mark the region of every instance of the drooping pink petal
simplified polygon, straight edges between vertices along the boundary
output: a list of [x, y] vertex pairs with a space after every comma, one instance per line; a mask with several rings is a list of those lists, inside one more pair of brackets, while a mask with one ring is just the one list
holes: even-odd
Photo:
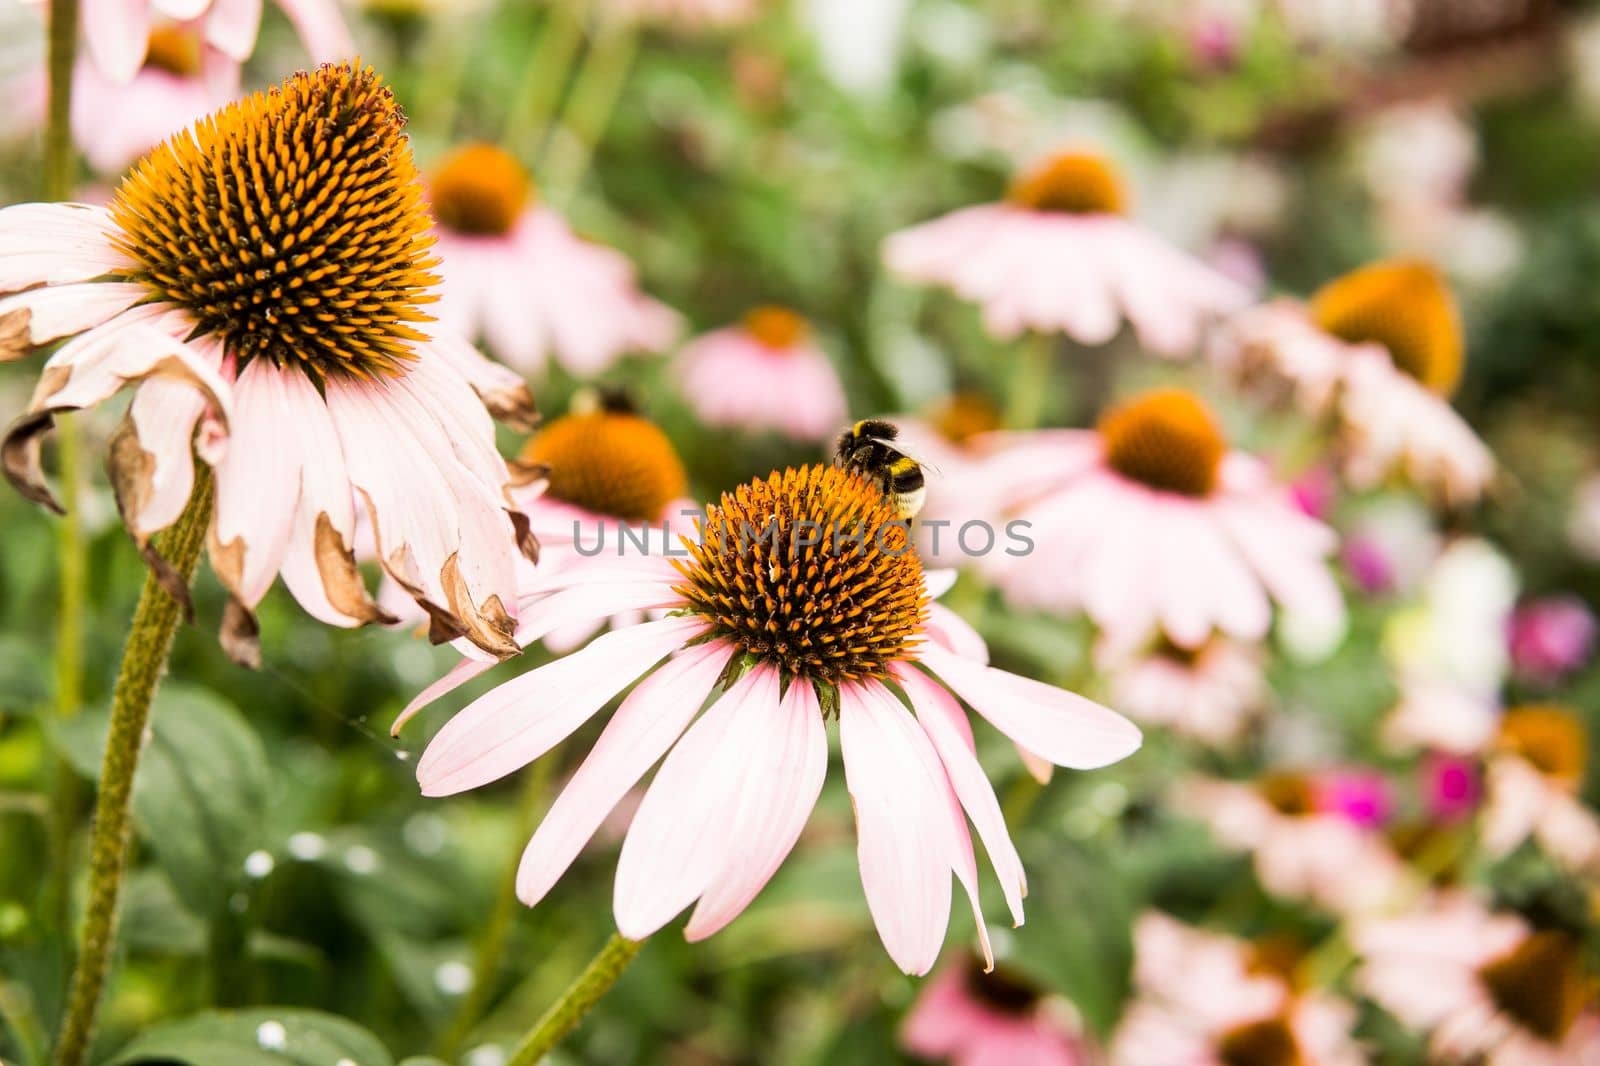
[[496, 780], [534, 760], [569, 735], [610, 699], [666, 655], [692, 638], [705, 624], [696, 618], [667, 619], [605, 634], [580, 651], [511, 680], [483, 696], [453, 717], [432, 740], [418, 764], [418, 778], [425, 796], [451, 795]]
[[994, 867], [1015, 925], [1023, 924], [1023, 900], [1027, 892], [1026, 875], [993, 789], [975, 754], [975, 747], [967, 717], [953, 696], [941, 686], [916, 669], [905, 669], [896, 674], [935, 750], [963, 809], [974, 825]]
[[221, 52], [237, 62], [242, 62], [250, 57], [255, 48], [262, 16], [263, 0], [212, 0], [204, 31], [206, 41]]
[[109, 234], [113, 227], [105, 208], [73, 203], [26, 203], [0, 209], [0, 293], [10, 293], [40, 285], [53, 285], [88, 281], [117, 269], [134, 265], [128, 256], [113, 247]]
[[744, 785], [735, 805], [726, 862], [711, 878], [686, 927], [685, 936], [690, 941], [702, 940], [723, 928], [748, 906], [794, 847], [822, 790], [828, 759], [828, 744], [820, 704], [809, 681], [793, 680], [779, 704], [747, 706], [746, 713], [763, 720], [755, 731], [755, 749], [748, 751]]
[[356, 49], [348, 28], [334, 0], [276, 0], [279, 6], [290, 20], [313, 60], [319, 63], [328, 63], [354, 57]]
[[530, 907], [537, 903], [558, 880], [619, 801], [680, 737], [704, 702], [733, 651], [726, 643], [712, 641], [685, 650], [643, 680], [611, 718], [590, 752], [558, 796], [527, 845], [517, 873], [517, 896]]
[[0, 362], [18, 358], [52, 341], [77, 334], [102, 324], [148, 295], [146, 287], [135, 283], [97, 282], [39, 287], [0, 300]]
[[391, 727], [391, 736], [398, 736], [403, 727], [418, 713], [436, 700], [484, 673], [498, 664], [498, 660], [463, 658], [440, 677], [426, 687], [413, 698], [396, 718]]
[[685, 733], [663, 762], [633, 818], [618, 859], [613, 905], [618, 931], [632, 940], [648, 937], [702, 894], [729, 859], [732, 842], [730, 838], [751, 766], [747, 760], [753, 745], [760, 751], [761, 734], [771, 717], [759, 713], [761, 708], [778, 706], [780, 678], [775, 668], [762, 664], [745, 675]]
[[682, 604], [682, 596], [665, 583], [612, 582], [587, 586], [571, 587], [526, 603], [520, 612], [515, 640], [523, 648], [563, 627], [585, 623], [597, 623], [622, 611], [654, 609]]
[[1095, 702], [1068, 691], [968, 661], [929, 642], [918, 650], [922, 662], [965, 702], [1011, 739], [1054, 764], [1076, 769], [1095, 769], [1123, 759], [1139, 748], [1142, 734], [1132, 722]]
[[82, 23], [89, 52], [102, 71], [113, 81], [125, 84], [137, 74], [145, 59], [150, 27], [149, 0], [82, 0]]
[[[128, 411], [136, 445], [147, 459], [133, 464], [133, 469], [125, 469], [117, 457], [110, 461], [118, 499], [130, 532], [140, 543], [178, 519], [189, 499], [194, 481], [193, 440], [196, 425], [208, 404], [204, 394], [183, 383], [162, 378], [144, 382], [135, 394]], [[122, 477], [124, 470], [132, 479]]]
[[294, 445], [283, 440], [286, 426], [296, 425], [295, 408], [288, 396], [294, 382], [305, 382], [305, 388], [315, 394], [302, 373], [295, 369], [282, 369], [265, 359], [252, 360], [234, 384], [228, 449], [217, 469], [216, 512], [210, 535], [210, 554], [219, 576], [245, 607], [254, 609], [274, 581], [286, 549], [300, 489], [300, 469]]
[[951, 899], [951, 875], [958, 859], [943, 782], [929, 770], [939, 764], [926, 735], [905, 710], [876, 683], [865, 685], [847, 684], [840, 688], [839, 730], [847, 785], [855, 810], [860, 871], [869, 909], [887, 951], [902, 971], [915, 975], [927, 974], [936, 960], [947, 928]]

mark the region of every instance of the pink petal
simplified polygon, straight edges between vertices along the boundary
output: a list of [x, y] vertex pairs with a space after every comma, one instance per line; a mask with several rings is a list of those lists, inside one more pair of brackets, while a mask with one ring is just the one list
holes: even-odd
[[160, 378], [144, 382], [136, 391], [129, 412], [141, 450], [150, 457], [149, 481], [143, 486], [142, 499], [125, 500], [125, 505], [133, 506], [133, 512], [123, 516], [136, 540], [142, 540], [176, 521], [187, 504], [193, 485], [193, 438], [196, 424], [208, 405], [204, 394], [183, 383]]
[[691, 639], [705, 624], [698, 618], [663, 620], [605, 634], [581, 651], [513, 679], [484, 695], [452, 718], [433, 739], [418, 763], [418, 778], [424, 795], [438, 796], [454, 794], [499, 779], [539, 757], [581, 725], [615, 695], [662, 658]]
[[214, 47], [235, 61], [242, 62], [250, 57], [255, 47], [262, 15], [262, 0], [213, 0], [205, 27], [205, 39]]
[[[37, 288], [0, 300], [0, 362], [26, 354], [28, 350], [100, 325], [148, 296], [148, 289], [137, 283], [87, 282]], [[25, 318], [25, 330], [14, 349], [3, 341], [7, 331], [3, 328], [11, 316]]]
[[515, 640], [524, 647], [563, 627], [585, 623], [596, 623], [624, 611], [653, 609], [683, 604], [682, 596], [666, 584], [639, 582], [614, 582], [570, 588], [532, 601], [520, 610]]
[[967, 718], [954, 697], [940, 685], [916, 669], [904, 669], [897, 676], [941, 762], [962, 808], [971, 820], [993, 864], [1015, 925], [1023, 924], [1023, 899], [1027, 892], [1026, 877], [1021, 860], [1009, 833], [997, 797], [975, 754], [975, 747]]
[[295, 28], [314, 61], [319, 63], [334, 62], [352, 57], [356, 50], [348, 28], [334, 0], [276, 0]]
[[731, 809], [736, 813], [729, 837], [728, 856], [723, 868], [712, 877], [685, 930], [686, 939], [697, 942], [724, 928], [754, 899], [794, 847], [822, 790], [828, 759], [828, 743], [820, 705], [811, 683], [794, 679], [778, 705], [750, 705], [744, 713], [764, 719], [756, 729], [754, 747], [748, 751], [744, 787]]
[[14, 292], [38, 285], [53, 285], [87, 281], [132, 264], [128, 256], [112, 247], [109, 235], [113, 228], [105, 208], [66, 203], [28, 203], [0, 209], [0, 293]]
[[396, 718], [391, 727], [391, 736], [398, 736], [401, 730], [416, 714], [439, 698], [498, 665], [497, 660], [464, 658], [453, 666], [443, 675], [430, 684], [411, 700]]
[[929, 642], [919, 649], [921, 661], [969, 705], [1003, 733], [1027, 749], [1057, 765], [1078, 769], [1096, 769], [1125, 758], [1139, 747], [1142, 737], [1137, 727], [1122, 716], [1075, 693], [965, 660]]
[[517, 896], [530, 907], [539, 902], [571, 864], [614, 807], [680, 736], [701, 708], [733, 651], [726, 643], [713, 641], [684, 650], [641, 682], [611, 718], [592, 749], [556, 799], [524, 850], [517, 876]]
[[322, 400], [303, 374], [295, 369], [281, 369], [266, 359], [255, 359], [246, 367], [235, 383], [227, 452], [217, 468], [216, 511], [210, 539], [212, 563], [225, 584], [246, 606], [254, 609], [271, 585], [286, 550], [300, 488], [300, 466], [295, 445], [284, 440], [284, 427], [297, 425], [307, 407], [323, 408]]
[[909, 714], [877, 683], [841, 686], [839, 719], [840, 737], [847, 785], [855, 810], [861, 878], [872, 917], [889, 955], [903, 971], [917, 976], [929, 972], [937, 958], [948, 921], [951, 898], [951, 874], [957, 859], [944, 782], [929, 769], [939, 764], [928, 739]]
[[82, 0], [82, 23], [89, 52], [104, 74], [114, 82], [126, 84], [137, 74], [145, 59], [150, 25], [148, 0]]
[[635, 940], [652, 934], [705, 891], [713, 876], [725, 866], [731, 851], [730, 833], [751, 767], [746, 755], [771, 717], [759, 713], [762, 706], [776, 707], [780, 696], [777, 670], [765, 664], [750, 671], [689, 729], [668, 755], [645, 794], [627, 834], [618, 861], [613, 904], [619, 933]]

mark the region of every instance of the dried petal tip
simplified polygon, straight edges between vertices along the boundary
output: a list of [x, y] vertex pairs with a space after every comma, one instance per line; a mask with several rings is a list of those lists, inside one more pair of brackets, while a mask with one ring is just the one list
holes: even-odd
[[421, 307], [434, 299], [429, 224], [400, 109], [372, 69], [347, 63], [297, 73], [277, 88], [231, 105], [154, 149], [122, 183], [109, 209], [119, 232], [114, 243], [139, 263], [123, 273], [148, 288], [154, 298], [180, 305], [194, 317], [201, 332], [219, 338], [242, 365], [259, 356], [281, 367], [298, 366], [315, 379], [342, 376], [369, 378], [395, 372], [414, 357], [412, 344], [427, 338], [415, 325], [431, 320]]

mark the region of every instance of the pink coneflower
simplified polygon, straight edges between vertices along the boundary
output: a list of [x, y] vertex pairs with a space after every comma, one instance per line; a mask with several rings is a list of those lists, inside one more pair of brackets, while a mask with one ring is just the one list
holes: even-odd
[[1557, 684], [1586, 664], [1594, 654], [1597, 632], [1596, 617], [1581, 599], [1571, 595], [1546, 597], [1529, 601], [1517, 607], [1510, 618], [1507, 640], [1513, 671], [1522, 678], [1548, 686]]
[[[198, 23], [164, 23], [152, 28], [144, 64], [126, 85], [111, 81], [87, 54], [79, 55], [73, 73], [71, 125], [73, 140], [92, 168], [103, 174], [118, 174], [176, 131], [182, 130], [237, 96], [239, 82], [239, 62], [203, 42]], [[43, 125], [47, 103], [46, 74], [40, 67], [8, 87], [19, 128], [33, 129]]]
[[839, 378], [827, 356], [816, 343], [807, 320], [785, 307], [761, 306], [749, 311], [739, 325], [715, 330], [692, 341], [680, 352], [677, 368], [683, 392], [705, 425], [777, 432], [797, 441], [827, 440], [847, 417], [847, 403]]
[[603, 635], [578, 652], [507, 682], [461, 711], [442, 728], [418, 762], [423, 793], [441, 797], [488, 784], [548, 752], [636, 679], [645, 678], [623, 702], [527, 847], [518, 876], [518, 896], [530, 906], [543, 898], [622, 796], [665, 754], [628, 831], [618, 863], [613, 907], [620, 933], [635, 940], [650, 935], [698, 899], [685, 934], [696, 941], [724, 927], [752, 900], [792, 848], [820, 791], [827, 764], [826, 718], [837, 716], [847, 784], [855, 806], [860, 869], [870, 911], [889, 954], [907, 972], [929, 971], [945, 935], [953, 871], [977, 910], [976, 867], [963, 810], [990, 854], [1015, 921], [1021, 922], [1025, 879], [992, 790], [974, 756], [971, 732], [958, 696], [1018, 743], [1060, 766], [1099, 767], [1129, 755], [1140, 743], [1135, 726], [1081, 696], [988, 667], [945, 643], [941, 607], [930, 603], [922, 567], [888, 498], [871, 481], [835, 466], [809, 466], [748, 483], [709, 508], [699, 543], [684, 539], [676, 557], [633, 556], [559, 575], [523, 601], [518, 640], [625, 609], [664, 611], [667, 617]]
[[[524, 593], [566, 569], [614, 559], [620, 548], [664, 551], [670, 529], [691, 530], [699, 509], [687, 497], [687, 475], [676, 450], [661, 429], [638, 413], [623, 395], [608, 394], [595, 397], [580, 396], [567, 415], [545, 424], [523, 449], [521, 462], [548, 473], [538, 492], [519, 489], [512, 493], [542, 548], [538, 568], [522, 574]], [[563, 654], [583, 644], [602, 624], [587, 622], [549, 632], [542, 641], [549, 650]], [[639, 623], [646, 614], [626, 609], [608, 619], [613, 628]]]
[[1272, 619], [1271, 601], [1306, 616], [1336, 622], [1342, 615], [1342, 598], [1325, 559], [1336, 548], [1333, 532], [1301, 512], [1258, 460], [1229, 448], [1211, 413], [1197, 397], [1183, 390], [1165, 389], [1140, 394], [1106, 413], [1095, 431], [1046, 431], [1012, 436], [966, 490], [977, 506], [1026, 524], [1032, 552], [990, 554], [979, 561], [1015, 605], [1061, 611], [1084, 610], [1119, 646], [1134, 646], [1158, 632], [1182, 649], [1196, 650], [1217, 633], [1248, 643], [1265, 637]]
[[1252, 854], [1257, 878], [1268, 892], [1286, 898], [1313, 902], [1339, 915], [1364, 912], [1388, 903], [1406, 882], [1404, 867], [1387, 847], [1382, 836], [1348, 817], [1345, 812], [1325, 806], [1320, 779], [1310, 775], [1278, 771], [1251, 783], [1196, 778], [1178, 788], [1178, 806], [1205, 821], [1221, 845]]
[[1503, 856], [1531, 837], [1554, 859], [1568, 869], [1593, 877], [1600, 876], [1600, 818], [1578, 796], [1587, 766], [1588, 736], [1582, 720], [1572, 710], [1556, 705], [1529, 705], [1508, 710], [1501, 721], [1495, 749], [1488, 762], [1480, 829], [1483, 848], [1490, 856]]
[[1159, 640], [1154, 647], [1124, 652], [1103, 641], [1097, 650], [1098, 665], [1109, 674], [1111, 702], [1137, 721], [1170, 727], [1176, 732], [1216, 746], [1237, 741], [1267, 695], [1260, 649], [1221, 638], [1213, 638], [1193, 651]]
[[1278, 952], [1187, 926], [1159, 913], [1149, 912], [1139, 918], [1134, 930], [1134, 999], [1126, 1009], [1112, 1042], [1110, 1060], [1113, 1066], [1237, 1066], [1244, 1063], [1277, 1066], [1360, 1066], [1368, 1060], [1350, 1034], [1357, 1018], [1353, 1006], [1322, 992], [1297, 990]]
[[435, 169], [430, 182], [442, 282], [436, 313], [441, 322], [467, 337], [482, 335], [495, 355], [528, 375], [541, 374], [551, 357], [577, 377], [592, 377], [630, 352], [662, 352], [679, 332], [676, 314], [639, 291], [633, 266], [620, 252], [580, 238], [554, 209], [537, 201], [530, 178], [514, 157], [498, 146], [479, 142], [457, 150]]
[[1202, 325], [1209, 317], [1237, 310], [1249, 303], [1249, 292], [1126, 217], [1127, 197], [1122, 180], [1109, 161], [1090, 153], [1068, 152], [1053, 157], [1014, 181], [1004, 202], [970, 207], [890, 236], [883, 250], [890, 270], [912, 281], [946, 286], [981, 306], [986, 326], [994, 336], [1007, 340], [1025, 332], [1064, 333], [1083, 344], [1098, 345], [1112, 340], [1126, 317], [1147, 349], [1169, 355], [1185, 354], [1198, 344]]
[[1483, 1063], [1487, 1066], [1589, 1066], [1600, 1061], [1600, 1016], [1591, 1000], [1580, 942], [1574, 935], [1559, 929], [1535, 930], [1515, 914], [1489, 912], [1481, 903], [1463, 894], [1430, 897], [1423, 909], [1398, 917], [1365, 920], [1351, 930], [1352, 943], [1363, 962], [1355, 978], [1366, 994], [1405, 1024], [1429, 1034], [1430, 1061]]
[[[129, 83], [146, 63], [153, 11], [178, 20], [198, 19], [205, 43], [240, 63], [249, 58], [255, 47], [262, 11], [262, 0], [83, 0], [83, 26], [89, 52], [105, 76], [115, 83]], [[275, 0], [294, 26], [314, 61], [321, 63], [350, 58], [355, 48], [336, 0]]]
[[1084, 1049], [1080, 1037], [1053, 1012], [1037, 986], [1005, 967], [987, 971], [974, 959], [966, 958], [944, 965], [923, 988], [902, 1026], [900, 1040], [903, 1049], [918, 1057], [948, 1062], [955, 1066], [1075, 1066], [1092, 1061]]
[[216, 496], [209, 543], [213, 566], [232, 596], [224, 621], [225, 644], [243, 660], [254, 656], [254, 608], [278, 574], [310, 613], [333, 624], [352, 625], [385, 617], [368, 596], [351, 553], [357, 499], [373, 519], [382, 566], [432, 615], [436, 636], [464, 636], [494, 655], [514, 654], [516, 535], [506, 491], [511, 476], [494, 446], [493, 428], [478, 386], [499, 410], [532, 414], [527, 392], [458, 339], [422, 333], [432, 284], [427, 222], [398, 107], [373, 71], [341, 64], [294, 76], [279, 88], [233, 105], [160, 146], [125, 180], [108, 209], [72, 204], [28, 204], [0, 210], [0, 291], [17, 293], [0, 300], [0, 359], [70, 337], [46, 364], [28, 412], [11, 427], [3, 445], [5, 473], [27, 497], [54, 508], [40, 465], [41, 442], [57, 413], [94, 406], [129, 385], [136, 391], [108, 461], [124, 521], [155, 570], [183, 600], [185, 587], [150, 547], [150, 536], [176, 521], [192, 493], [195, 451], [215, 472]]
[[1482, 493], [1494, 474], [1493, 456], [1447, 401], [1460, 379], [1463, 362], [1461, 326], [1453, 297], [1435, 268], [1416, 260], [1391, 260], [1373, 264], [1327, 283], [1307, 305], [1283, 299], [1237, 316], [1213, 347], [1213, 357], [1230, 371], [1255, 380], [1270, 379], [1290, 385], [1302, 407], [1316, 415], [1332, 415], [1344, 439], [1344, 473], [1357, 488], [1370, 488], [1391, 475], [1402, 475], [1454, 504], [1470, 502]]

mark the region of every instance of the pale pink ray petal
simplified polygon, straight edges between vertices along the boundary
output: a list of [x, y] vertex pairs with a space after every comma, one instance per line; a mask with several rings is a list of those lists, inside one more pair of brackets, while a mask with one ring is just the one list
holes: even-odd
[[278, 571], [287, 546], [300, 488], [300, 470], [296, 448], [283, 442], [284, 428], [296, 424], [295, 409], [287, 397], [286, 378], [304, 379], [297, 369], [281, 369], [266, 359], [255, 359], [243, 370], [233, 387], [233, 406], [227, 451], [217, 467], [215, 516], [209, 536], [210, 558], [222, 582], [248, 608], [254, 608], [266, 593]]
[[610, 719], [590, 752], [557, 797], [525, 848], [517, 873], [517, 895], [524, 903], [532, 907], [547, 894], [621, 799], [681, 736], [702, 706], [734, 651], [726, 642], [712, 641], [686, 649], [643, 680]]
[[1284, 607], [1321, 619], [1337, 619], [1344, 614], [1343, 598], [1331, 572], [1320, 553], [1310, 554], [1303, 548], [1295, 551], [1293, 531], [1304, 524], [1260, 503], [1240, 499], [1225, 504], [1216, 512], [1229, 537], [1236, 543], [1273, 596]]
[[147, 0], [148, 5], [167, 18], [176, 21], [187, 21], [197, 18], [212, 5], [213, 0]]
[[1126, 758], [1140, 746], [1142, 736], [1136, 725], [1117, 713], [1075, 693], [965, 660], [933, 644], [925, 644], [918, 650], [921, 661], [958, 696], [1009, 738], [1056, 765], [1077, 769], [1095, 769]]
[[623, 611], [656, 609], [681, 604], [683, 596], [664, 583], [614, 583], [569, 588], [526, 604], [519, 614], [515, 638], [518, 644], [525, 647], [555, 631], [574, 624], [597, 623]]
[[95, 282], [40, 287], [0, 300], [0, 362], [18, 358], [45, 344], [101, 325], [147, 296], [150, 290], [137, 283]]
[[263, 0], [213, 0], [205, 25], [205, 39], [214, 47], [235, 61], [242, 62], [250, 57], [255, 48], [262, 16]]
[[329, 624], [346, 627], [373, 621], [391, 622], [395, 619], [373, 602], [355, 562], [356, 509], [343, 447], [326, 403], [304, 374], [283, 381], [297, 431], [289, 443], [299, 451], [300, 491], [293, 524], [281, 571], [286, 587], [308, 613]]
[[208, 403], [204, 394], [183, 383], [157, 378], [142, 384], [128, 407], [134, 443], [148, 460], [126, 467], [116, 460], [110, 465], [115, 478], [124, 470], [128, 476], [115, 486], [130, 531], [140, 544], [178, 519], [189, 499], [194, 481], [193, 440], [195, 428]]
[[633, 940], [653, 934], [705, 891], [712, 879], [726, 864], [731, 854], [731, 834], [751, 769], [747, 753], [756, 750], [769, 719], [758, 711], [762, 706], [776, 707], [779, 699], [779, 675], [775, 668], [762, 664], [745, 675], [684, 734], [666, 757], [641, 802], [628, 831], [618, 859], [613, 907], [619, 933]]
[[1010, 836], [997, 797], [976, 755], [970, 725], [956, 700], [944, 688], [914, 668], [898, 670], [896, 677], [905, 691], [946, 772], [960, 804], [975, 827], [996, 872], [1015, 925], [1023, 924], [1023, 899], [1027, 893], [1026, 877], [1021, 860]]
[[73, 203], [26, 203], [0, 209], [0, 293], [10, 293], [40, 285], [53, 285], [88, 281], [119, 269], [135, 265], [127, 255], [112, 246], [110, 234], [113, 228], [105, 208]]
[[526, 383], [518, 373], [485, 357], [453, 331], [437, 330], [428, 348], [461, 377], [467, 381], [494, 417], [519, 430], [532, 431], [538, 419], [533, 399]]
[[793, 849], [821, 792], [828, 762], [828, 743], [820, 705], [811, 682], [795, 679], [777, 705], [748, 704], [744, 713], [763, 719], [755, 734], [755, 747], [748, 752], [744, 786], [738, 798], [725, 865], [712, 876], [685, 929], [686, 939], [696, 942], [721, 930], [749, 905]]
[[277, 0], [278, 5], [288, 17], [314, 61], [321, 63], [334, 62], [354, 57], [356, 49], [348, 27], [334, 0]]
[[938, 763], [927, 737], [904, 708], [880, 696], [881, 686], [848, 684], [840, 687], [839, 731], [847, 785], [855, 810], [860, 873], [869, 909], [888, 954], [903, 971], [915, 975], [927, 974], [937, 959], [948, 922], [951, 899], [951, 875], [957, 859], [944, 783], [929, 770]]
[[432, 682], [414, 697], [396, 718], [391, 727], [390, 736], [398, 736], [403, 727], [420, 711], [438, 699], [498, 665], [498, 660], [463, 658], [440, 677]]
[[100, 69], [113, 81], [124, 84], [132, 80], [144, 62], [150, 27], [149, 0], [82, 0], [82, 23], [89, 52]]
[[652, 622], [602, 635], [583, 650], [506, 682], [459, 712], [438, 732], [418, 762], [418, 778], [425, 796], [451, 795], [496, 780], [534, 760], [565, 738], [619, 692], [666, 655], [693, 638], [705, 624], [696, 618], [679, 618]]
[[928, 638], [939, 642], [953, 653], [976, 662], [987, 664], [990, 659], [987, 644], [974, 627], [958, 614], [942, 605], [936, 603], [930, 605], [929, 617], [923, 629]]

